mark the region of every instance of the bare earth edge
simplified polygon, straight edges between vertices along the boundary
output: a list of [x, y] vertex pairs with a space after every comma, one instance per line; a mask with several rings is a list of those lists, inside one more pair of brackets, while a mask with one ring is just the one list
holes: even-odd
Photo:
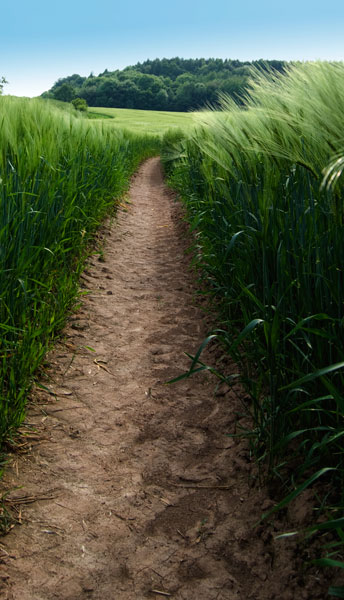
[[170, 597], [179, 600], [314, 599], [325, 598], [327, 586], [322, 573], [302, 570], [302, 561], [307, 557], [293, 541], [274, 541], [275, 533], [308, 522], [307, 497], [299, 501], [283, 518], [268, 525], [254, 527], [263, 511], [273, 505], [266, 488], [258, 488], [256, 467], [251, 461], [246, 441], [226, 436], [240, 425], [243, 392], [238, 385], [214, 395], [214, 381], [204, 374], [170, 387], [163, 383], [182, 372], [189, 364], [184, 352], [194, 352], [208, 331], [204, 315], [194, 302], [195, 282], [184, 251], [189, 244], [181, 218], [181, 208], [163, 182], [159, 158], [146, 160], [132, 181], [128, 211], [120, 211], [116, 224], [103, 230], [106, 242], [105, 264], [93, 256], [83, 276], [83, 284], [90, 292], [66, 329], [64, 337], [50, 354], [47, 379], [43, 381], [57, 397], [36, 389], [27, 418], [27, 432], [31, 432], [31, 452], [14, 458], [2, 484], [17, 501], [22, 524], [0, 541], [0, 600], [129, 600]]

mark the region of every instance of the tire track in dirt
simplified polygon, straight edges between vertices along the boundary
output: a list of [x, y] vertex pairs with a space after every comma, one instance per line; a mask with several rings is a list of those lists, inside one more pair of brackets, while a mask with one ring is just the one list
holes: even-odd
[[63, 338], [49, 355], [48, 375], [42, 381], [57, 395], [57, 399], [37, 389], [27, 419], [27, 430], [39, 432], [39, 440], [32, 439], [32, 452], [14, 457], [3, 483], [11, 489], [19, 485], [23, 488], [11, 492], [11, 497], [47, 497], [30, 504], [21, 504], [21, 525], [0, 541], [0, 598], [8, 600], [129, 600], [170, 597], [179, 600], [262, 600], [324, 597], [324, 581], [305, 580], [300, 574], [302, 558], [291, 541], [276, 550], [272, 535], [282, 524], [258, 529], [253, 528], [261, 513], [272, 504], [265, 490], [259, 490], [246, 443], [226, 436], [235, 430], [241, 408], [241, 388], [223, 389], [214, 397], [214, 383], [205, 374], [169, 387], [163, 383], [190, 365], [183, 351], [194, 352], [208, 330], [202, 312], [194, 305], [194, 283], [184, 251], [187, 245], [178, 205], [163, 183], [159, 159], [146, 160], [131, 184], [129, 209], [120, 211], [115, 225], [104, 229], [105, 263], [92, 256], [82, 281], [90, 293], [83, 299], [81, 310], [70, 320]]

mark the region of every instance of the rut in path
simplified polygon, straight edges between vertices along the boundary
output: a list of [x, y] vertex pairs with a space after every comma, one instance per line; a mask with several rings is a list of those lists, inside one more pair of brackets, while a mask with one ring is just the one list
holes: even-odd
[[[136, 600], [169, 597], [179, 600], [263, 600], [324, 597], [324, 587], [301, 579], [293, 545], [280, 546], [277, 555], [270, 529], [253, 529], [262, 511], [272, 505], [264, 490], [259, 491], [245, 442], [225, 435], [234, 430], [241, 409], [239, 388], [220, 390], [214, 398], [214, 383], [205, 374], [169, 387], [163, 384], [190, 365], [183, 351], [194, 352], [207, 332], [202, 312], [194, 305], [194, 283], [184, 251], [187, 246], [177, 204], [163, 183], [159, 159], [151, 159], [144, 163], [133, 181], [130, 193], [131, 202], [106, 233], [105, 263], [93, 256], [82, 279], [90, 294], [84, 298], [82, 308], [69, 323], [64, 338], [49, 355], [49, 379], [43, 381], [57, 396], [58, 401], [37, 389], [27, 420], [33, 452], [13, 459], [4, 482], [12, 490], [18, 483], [22, 488], [11, 493], [12, 498], [24, 496], [28, 499], [20, 504], [22, 524], [0, 541], [0, 600]], [[42, 498], [29, 505], [29, 499]]]

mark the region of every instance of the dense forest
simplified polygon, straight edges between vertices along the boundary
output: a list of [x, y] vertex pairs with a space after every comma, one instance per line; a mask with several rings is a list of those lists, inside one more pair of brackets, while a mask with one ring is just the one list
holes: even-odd
[[286, 63], [278, 60], [266, 61], [242, 62], [238, 60], [222, 59], [183, 59], [178, 57], [171, 59], [161, 59], [149, 60], [121, 70], [111, 71], [106, 70], [97, 76], [92, 73], [86, 78], [76, 74], [58, 80], [49, 91], [42, 94], [43, 97], [69, 102], [76, 98], [82, 98], [91, 106], [178, 111], [186, 111], [203, 107], [210, 104], [216, 106], [220, 93], [226, 93], [240, 102], [247, 85], [251, 65], [263, 69], [271, 68], [282, 72]]

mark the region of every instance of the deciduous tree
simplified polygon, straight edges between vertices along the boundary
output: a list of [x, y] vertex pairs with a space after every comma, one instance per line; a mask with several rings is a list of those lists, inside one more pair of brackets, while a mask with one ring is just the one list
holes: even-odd
[[75, 91], [73, 87], [70, 83], [63, 83], [62, 85], [58, 87], [54, 93], [54, 98], [61, 101], [66, 102], [71, 102], [75, 97]]

